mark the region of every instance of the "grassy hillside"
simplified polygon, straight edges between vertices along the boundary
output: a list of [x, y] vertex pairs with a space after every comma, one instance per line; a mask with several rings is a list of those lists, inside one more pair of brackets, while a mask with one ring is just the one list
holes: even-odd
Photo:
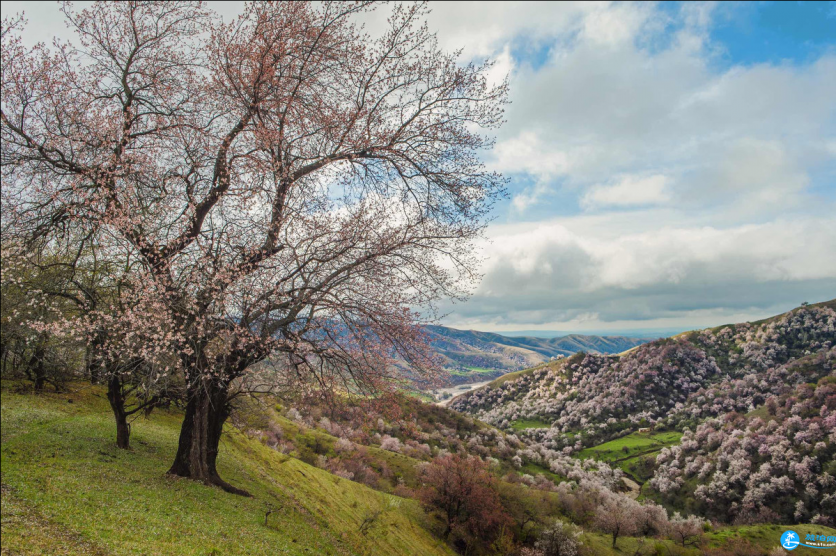
[[[253, 493], [253, 498], [242, 498], [187, 480], [171, 478], [164, 474], [175, 446], [181, 416], [175, 412], [161, 412], [133, 424], [132, 451], [121, 451], [112, 446], [113, 424], [102, 391], [82, 384], [63, 394], [16, 394], [5, 388], [2, 392], [2, 555], [207, 555], [268, 554], [449, 555], [454, 553], [429, 532], [430, 521], [414, 500], [389, 495], [341, 478], [269, 448], [232, 428], [224, 436], [220, 461], [221, 476]], [[704, 547], [685, 549], [666, 539], [619, 538], [617, 550], [611, 550], [609, 536], [588, 531], [583, 536], [582, 555], [634, 554], [642, 542], [642, 554], [766, 554], [775, 547], [784, 526], [725, 528], [707, 533]], [[405, 456], [368, 447], [409, 481], [415, 461]], [[797, 525], [792, 528], [799, 533], [836, 534], [835, 530], [819, 526]], [[288, 438], [298, 433], [293, 422], [280, 420]], [[381, 512], [366, 533], [359, 531], [362, 521]], [[519, 472], [551, 474], [545, 469], [527, 466]], [[325, 443], [334, 440], [321, 431], [309, 431]], [[449, 413], [429, 404], [425, 411]], [[797, 554], [813, 553], [812, 549], [798, 549]], [[749, 552], [733, 552], [743, 546]], [[653, 437], [652, 442], [671, 440]]]
[[[656, 539], [627, 538], [619, 538], [616, 549], [612, 549], [610, 536], [586, 532], [581, 537], [585, 553], [598, 556], [647, 555], [696, 556], [770, 556], [779, 546], [780, 537], [784, 531], [790, 529], [801, 535], [802, 540], [807, 534], [834, 535], [836, 531], [832, 528], [821, 526], [800, 524], [791, 526], [779, 525], [764, 525], [729, 527], [707, 533], [704, 537], [704, 544], [699, 547], [683, 547], [677, 544]], [[811, 556], [817, 554], [826, 554], [827, 550], [799, 546], [791, 552], [793, 556]], [[783, 555], [789, 552], [782, 550]]]
[[[113, 423], [102, 391], [76, 386], [67, 394], [22, 395], [2, 390], [2, 554], [102, 554], [189, 555], [270, 554], [451, 554], [450, 550], [428, 532], [429, 521], [415, 501], [384, 494], [280, 454], [230, 428], [222, 440], [219, 468], [223, 477], [254, 494], [252, 498], [242, 498], [191, 481], [167, 477], [165, 473], [175, 449], [181, 415], [163, 412], [133, 422], [132, 451], [120, 451], [113, 446]], [[376, 510], [383, 510], [373, 526], [363, 535], [359, 525]]]
[[583, 450], [576, 455], [581, 459], [591, 458], [601, 461], [620, 464], [638, 457], [658, 453], [662, 448], [678, 443], [682, 436], [680, 432], [674, 431], [670, 432], [636, 432], [615, 440], [611, 441]]

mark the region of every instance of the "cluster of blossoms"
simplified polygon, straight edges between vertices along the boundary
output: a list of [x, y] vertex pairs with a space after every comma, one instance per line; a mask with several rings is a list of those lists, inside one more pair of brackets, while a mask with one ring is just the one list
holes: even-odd
[[752, 372], [736, 377], [727, 377], [720, 381], [700, 390], [689, 398], [688, 403], [671, 413], [665, 421], [668, 426], [678, 428], [693, 427], [706, 418], [711, 417], [719, 417], [731, 412], [745, 413], [756, 409], [767, 403], [775, 403], [776, 397], [788, 393], [801, 384], [816, 382], [836, 369], [836, 347], [830, 347], [830, 342], [825, 342], [826, 348], [761, 372]]
[[690, 395], [708, 384], [720, 371], [713, 358], [684, 340], [648, 343], [625, 357], [582, 354], [493, 388], [480, 389], [453, 402], [453, 409], [471, 412], [481, 419], [503, 428], [510, 427], [516, 419], [536, 419], [551, 423], [551, 429], [528, 429], [523, 434], [554, 449], [575, 450], [612, 439], [630, 430], [655, 424], [679, 405], [684, 404]]
[[[387, 451], [396, 452], [421, 461], [428, 461], [441, 455], [453, 453], [465, 453], [512, 466], [512, 459], [525, 445], [513, 434], [508, 434], [478, 422], [471, 418], [438, 406], [430, 405], [402, 396], [394, 396], [389, 404], [346, 404], [330, 406], [308, 400], [300, 405], [301, 409], [291, 408], [283, 412], [285, 416], [304, 429], [317, 429], [325, 432], [342, 442], [358, 446], [374, 446]], [[260, 430], [249, 432], [261, 437], [264, 442], [273, 447], [282, 447], [281, 441]]]
[[718, 329], [708, 329], [692, 334], [689, 340], [715, 358], [725, 373], [732, 377], [739, 377], [773, 368], [820, 351], [826, 351], [836, 343], [836, 311], [827, 307], [806, 307], [756, 325], [749, 323], [725, 326]]
[[707, 515], [739, 522], [808, 522], [833, 525], [836, 514], [836, 371], [814, 385], [802, 384], [786, 394], [767, 398], [767, 415], [748, 417], [732, 412], [720, 418], [708, 418], [692, 432], [687, 430], [678, 446], [663, 449], [657, 458], [658, 467], [650, 484], [659, 492], [672, 495], [697, 484], [692, 493]]

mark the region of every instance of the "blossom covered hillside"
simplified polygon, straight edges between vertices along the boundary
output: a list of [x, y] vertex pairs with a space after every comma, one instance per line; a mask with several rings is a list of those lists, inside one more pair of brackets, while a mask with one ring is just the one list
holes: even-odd
[[767, 397], [766, 415], [745, 416], [731, 411], [720, 418], [711, 418], [697, 426], [695, 432], [687, 429], [679, 446], [663, 449], [657, 458], [658, 468], [650, 484], [667, 498], [686, 493], [696, 499], [695, 508], [702, 514], [720, 518], [731, 516], [740, 523], [808, 521], [817, 524], [833, 524], [836, 513], [836, 391], [836, 376], [830, 375], [813, 384], [802, 383], [786, 394]]
[[512, 421], [523, 419], [535, 419], [552, 423], [551, 429], [528, 429], [527, 434], [545, 441], [552, 448], [573, 447], [577, 449], [611, 439], [628, 429], [644, 427], [661, 419], [720, 372], [713, 359], [684, 340], [664, 340], [643, 346], [624, 357], [581, 354], [566, 361], [536, 371], [519, 379], [505, 382], [497, 389], [486, 388], [454, 401], [453, 409], [475, 412], [478, 417], [506, 429]]
[[[450, 407], [470, 414], [504, 429], [513, 430], [535, 447], [570, 454], [644, 429], [675, 430], [684, 433], [680, 445], [662, 450], [650, 486], [670, 506], [696, 496], [698, 510], [720, 520], [748, 522], [817, 520], [822, 523], [834, 522], [833, 484], [836, 437], [833, 432], [836, 325], [836, 301], [803, 307], [765, 321], [717, 327], [646, 344], [620, 357], [580, 354], [492, 384], [455, 399]], [[519, 426], [523, 423], [538, 423], [542, 426]]]

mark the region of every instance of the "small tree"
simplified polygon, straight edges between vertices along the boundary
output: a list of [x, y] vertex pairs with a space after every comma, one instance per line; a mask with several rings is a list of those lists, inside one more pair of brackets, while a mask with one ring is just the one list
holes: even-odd
[[99, 260], [87, 237], [68, 236], [59, 241], [48, 242], [36, 237], [27, 243], [13, 242], [3, 247], [3, 326], [4, 344], [9, 343], [13, 362], [23, 360], [24, 374], [32, 380], [36, 391], [42, 390], [45, 383], [52, 383], [56, 388], [68, 378], [81, 376], [82, 369], [93, 383], [104, 382], [107, 387], [107, 395], [116, 423], [118, 448], [129, 448], [130, 425], [128, 418], [141, 411], [148, 412], [162, 400], [167, 382], [154, 370], [160, 366], [159, 358], [144, 357], [144, 337], [133, 334], [133, 327], [125, 327], [121, 316], [130, 308], [123, 305], [131, 299], [120, 292], [131, 289], [130, 273], [114, 268], [113, 262]]
[[542, 552], [543, 556], [576, 556], [581, 545], [579, 538], [582, 533], [581, 529], [573, 525], [557, 520], [554, 525], [542, 532], [535, 545]]
[[516, 536], [520, 541], [525, 542], [532, 531], [542, 525], [547, 516], [553, 515], [558, 511], [557, 504], [548, 493], [536, 488], [529, 488], [518, 483], [512, 483], [505, 480], [498, 487], [501, 503], [514, 522]]
[[669, 521], [667, 531], [669, 536], [684, 547], [690, 545], [698, 545], [702, 539], [703, 531], [704, 521], [698, 517], [694, 516], [683, 517], [677, 511]]
[[418, 494], [419, 498], [428, 509], [439, 511], [444, 519], [445, 527], [442, 535], [445, 540], [450, 538], [451, 533], [457, 533], [469, 543], [480, 542], [488, 544], [498, 537], [503, 527], [511, 522], [500, 502], [495, 479], [488, 469], [487, 463], [474, 456], [449, 455], [434, 459], [423, 471], [422, 478], [423, 485]]
[[604, 495], [602, 502], [596, 510], [594, 522], [596, 528], [612, 535], [612, 548], [616, 547], [617, 540], [620, 535], [631, 535], [637, 531], [637, 517], [642, 509], [638, 503], [628, 497], [610, 492]]
[[668, 516], [665, 508], [651, 501], [646, 501], [641, 507], [639, 512], [636, 515], [636, 519], [637, 533], [646, 536], [654, 536], [666, 533], [668, 522]]
[[[82, 363], [80, 355], [83, 351], [83, 343], [71, 338], [57, 337], [49, 333], [52, 326], [65, 320], [76, 308], [66, 287], [66, 277], [63, 271], [65, 262], [61, 256], [48, 251], [42, 246], [27, 246], [15, 241], [4, 242], [0, 259], [2, 270], [2, 285], [0, 289], [0, 361], [3, 377], [24, 378], [32, 382], [35, 392], [42, 392], [48, 383], [58, 390], [78, 371]], [[18, 255], [24, 250], [28, 250], [30, 255], [26, 260]]]
[[144, 361], [140, 359], [135, 359], [127, 362], [123, 365], [115, 362], [108, 362], [105, 367], [105, 379], [107, 383], [107, 397], [115, 418], [117, 432], [116, 437], [117, 447], [124, 449], [130, 449], [130, 436], [131, 428], [129, 419], [142, 411], [146, 416], [156, 407], [162, 403], [170, 393], [157, 382], [158, 374]]

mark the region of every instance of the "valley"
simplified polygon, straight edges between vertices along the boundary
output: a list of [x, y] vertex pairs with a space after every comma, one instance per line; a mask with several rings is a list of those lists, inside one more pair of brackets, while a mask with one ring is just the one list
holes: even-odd
[[206, 1], [3, 2], [0, 100], [0, 556], [763, 556], [836, 554], [836, 184], [836, 43], [834, 2], [210, 2]]

